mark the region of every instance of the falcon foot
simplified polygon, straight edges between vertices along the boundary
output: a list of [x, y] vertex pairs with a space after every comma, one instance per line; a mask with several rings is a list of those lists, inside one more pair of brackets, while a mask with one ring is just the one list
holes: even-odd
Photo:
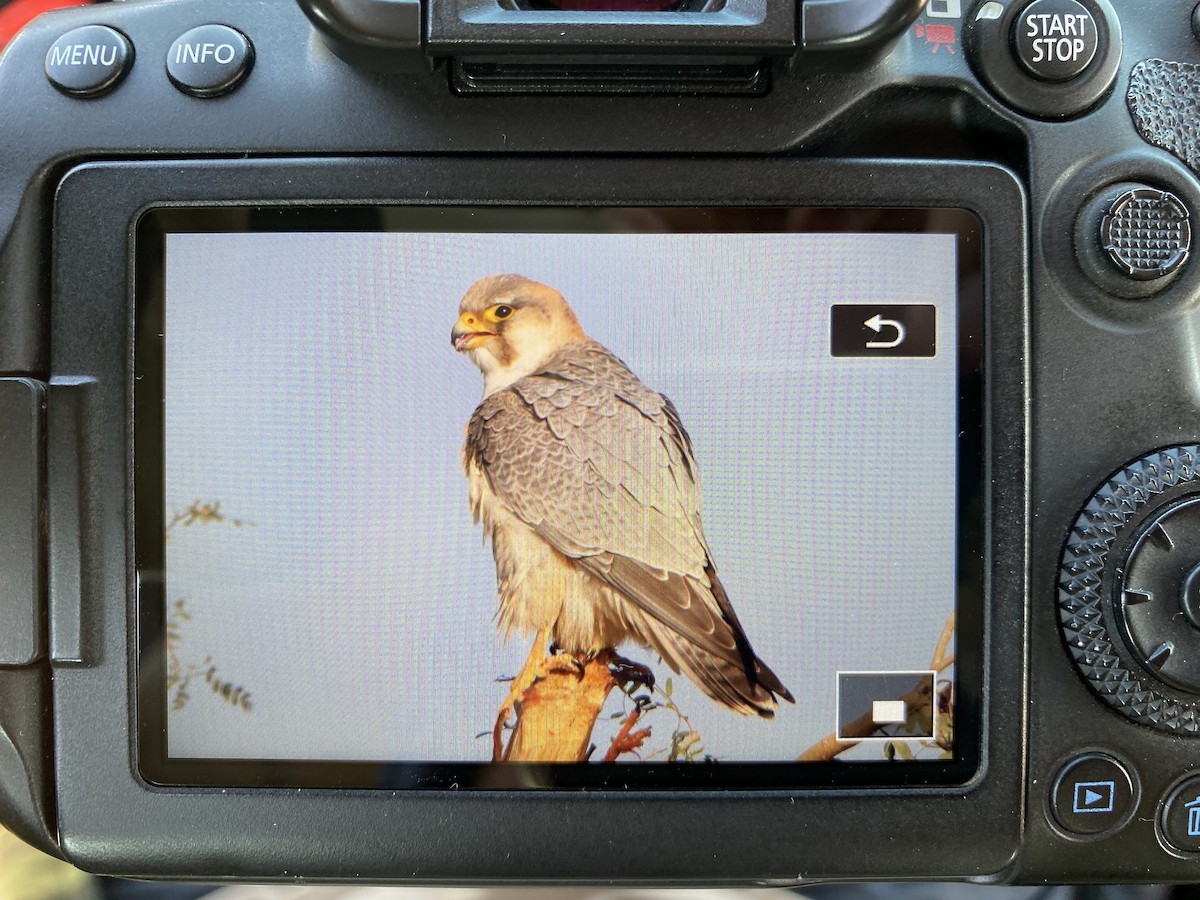
[[539, 673], [541, 677], [553, 673], [570, 674], [581, 680], [586, 672], [586, 662], [565, 651], [559, 651], [547, 657]]
[[609, 672], [619, 684], [637, 684], [652, 690], [655, 684], [655, 677], [651, 669], [647, 666], [617, 655], [613, 654], [608, 663]]
[[559, 673], [574, 674], [578, 678], [582, 679], [586, 671], [586, 667], [595, 654], [590, 652], [581, 659], [552, 641], [549, 647], [549, 654], [542, 664], [542, 674]]

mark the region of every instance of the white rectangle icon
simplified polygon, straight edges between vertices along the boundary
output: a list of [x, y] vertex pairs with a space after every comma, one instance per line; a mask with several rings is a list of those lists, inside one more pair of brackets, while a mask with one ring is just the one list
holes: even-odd
[[930, 0], [926, 9], [927, 15], [932, 18], [961, 18], [961, 0]]
[[904, 700], [875, 700], [872, 705], [872, 719], [877, 724], [900, 724], [905, 722], [907, 717], [906, 706]]

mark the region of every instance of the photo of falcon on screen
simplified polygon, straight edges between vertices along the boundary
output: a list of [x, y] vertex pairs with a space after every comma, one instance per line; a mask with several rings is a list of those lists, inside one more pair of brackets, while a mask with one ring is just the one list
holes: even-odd
[[481, 523], [494, 553], [498, 585], [500, 632], [537, 635], [530, 659], [543, 656], [547, 646], [579, 660], [630, 642], [652, 649], [673, 671], [684, 675], [716, 702], [738, 713], [772, 718], [779, 698], [795, 701], [772, 670], [757, 658], [723, 587], [702, 528], [696, 463], [689, 437], [671, 400], [644, 385], [617, 356], [587, 335], [569, 304], [556, 289], [516, 275], [495, 275], [476, 282], [462, 298], [451, 338], [454, 350], [467, 354], [484, 375], [483, 398], [469, 421], [463, 455], [473, 516]]

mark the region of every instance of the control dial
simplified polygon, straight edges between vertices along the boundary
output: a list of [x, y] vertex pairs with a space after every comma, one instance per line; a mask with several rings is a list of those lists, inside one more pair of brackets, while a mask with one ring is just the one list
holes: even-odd
[[1088, 685], [1110, 706], [1140, 724], [1179, 734], [1200, 735], [1200, 444], [1168, 448], [1142, 457], [1119, 469], [1099, 488], [1077, 517], [1065, 544], [1060, 563], [1058, 593], [1059, 618], [1067, 648]]
[[1122, 580], [1120, 598], [1116, 611], [1130, 650], [1143, 666], [1163, 680], [1184, 690], [1200, 693], [1200, 496], [1176, 502], [1152, 514], [1130, 551]]

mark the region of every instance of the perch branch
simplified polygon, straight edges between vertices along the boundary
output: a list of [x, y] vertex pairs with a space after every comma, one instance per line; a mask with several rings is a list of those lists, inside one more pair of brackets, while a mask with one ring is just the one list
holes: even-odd
[[[594, 725], [610, 692], [618, 684], [608, 668], [614, 654], [606, 649], [584, 662], [566, 654], [546, 654], [546, 642], [540, 636], [524, 668], [514, 683], [508, 699], [502, 707], [493, 732], [493, 760], [552, 762], [586, 762]], [[511, 712], [516, 715], [506, 744], [503, 736]]]
[[642, 716], [642, 706], [635, 706], [628, 715], [618, 733], [614, 738], [602, 761], [606, 763], [615, 762], [623, 753], [631, 753], [641, 748], [643, 743], [650, 735], [652, 731], [649, 727], [634, 731], [634, 727]]

